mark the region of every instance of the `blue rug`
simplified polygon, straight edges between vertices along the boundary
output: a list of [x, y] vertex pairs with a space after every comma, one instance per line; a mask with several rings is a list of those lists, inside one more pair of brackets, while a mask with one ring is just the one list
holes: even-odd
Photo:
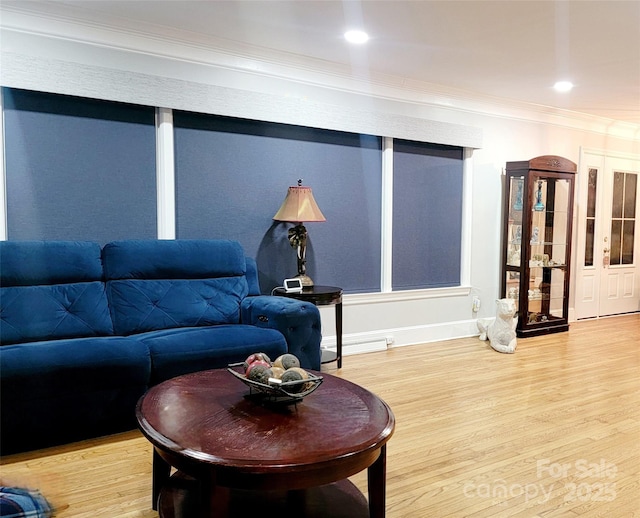
[[53, 516], [53, 510], [45, 498], [39, 492], [20, 488], [0, 487], [0, 517], [5, 518], [49, 518]]

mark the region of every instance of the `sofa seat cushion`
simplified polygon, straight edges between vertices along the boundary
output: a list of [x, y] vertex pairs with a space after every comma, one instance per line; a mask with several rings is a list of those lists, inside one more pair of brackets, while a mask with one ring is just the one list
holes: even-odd
[[[124, 337], [97, 337], [35, 342], [3, 346], [0, 350], [0, 366], [2, 373], [3, 389], [6, 380], [11, 380], [13, 385], [24, 384], [23, 398], [26, 394], [31, 398], [47, 398], [52, 396], [52, 392], [76, 392], [80, 390], [89, 390], [94, 387], [111, 386], [115, 387], [129, 384], [146, 385], [150, 371], [149, 351], [137, 341]], [[3, 403], [5, 398], [13, 395], [3, 390]]]
[[135, 404], [148, 387], [151, 365], [149, 353], [144, 344], [122, 337], [98, 337], [35, 342], [0, 347], [1, 394], [2, 400], [1, 425], [2, 454], [43, 447], [98, 435], [135, 428]]
[[250, 325], [235, 324], [204, 327], [197, 327], [156, 331], [134, 336], [148, 347], [151, 355], [152, 367], [151, 383], [156, 384], [176, 376], [197, 371], [226, 367], [230, 363], [241, 362], [253, 352], [264, 352], [273, 359], [287, 351], [287, 345], [284, 336], [279, 331], [272, 329], [262, 329]]

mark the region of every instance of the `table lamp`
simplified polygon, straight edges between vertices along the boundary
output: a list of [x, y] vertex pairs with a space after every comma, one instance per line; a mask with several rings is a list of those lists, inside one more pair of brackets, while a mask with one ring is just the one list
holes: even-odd
[[277, 221], [296, 223], [295, 226], [289, 229], [288, 234], [289, 241], [292, 247], [297, 249], [297, 265], [298, 273], [296, 277], [301, 279], [303, 287], [314, 285], [313, 281], [306, 273], [306, 251], [307, 231], [302, 222], [324, 222], [326, 219], [319, 208], [313, 196], [311, 188], [306, 186], [302, 186], [302, 180], [299, 178], [297, 186], [290, 186], [287, 194], [281, 206], [273, 218]]

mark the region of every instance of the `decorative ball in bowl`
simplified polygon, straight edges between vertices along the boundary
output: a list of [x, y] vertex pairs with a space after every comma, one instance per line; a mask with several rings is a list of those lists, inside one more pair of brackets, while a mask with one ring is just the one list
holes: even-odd
[[259, 352], [250, 355], [244, 362], [229, 364], [228, 371], [244, 383], [250, 388], [249, 396], [269, 402], [284, 403], [294, 403], [300, 401], [317, 389], [322, 382], [322, 377], [314, 375], [301, 368], [299, 360], [295, 355], [288, 353], [281, 355], [273, 361], [264, 353]]

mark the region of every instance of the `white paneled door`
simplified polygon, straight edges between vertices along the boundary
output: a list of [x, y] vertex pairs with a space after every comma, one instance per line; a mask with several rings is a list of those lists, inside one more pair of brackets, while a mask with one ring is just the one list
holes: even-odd
[[603, 153], [582, 151], [578, 182], [579, 188], [578, 200], [575, 301], [576, 318], [581, 319], [640, 311], [640, 157], [607, 156]]

